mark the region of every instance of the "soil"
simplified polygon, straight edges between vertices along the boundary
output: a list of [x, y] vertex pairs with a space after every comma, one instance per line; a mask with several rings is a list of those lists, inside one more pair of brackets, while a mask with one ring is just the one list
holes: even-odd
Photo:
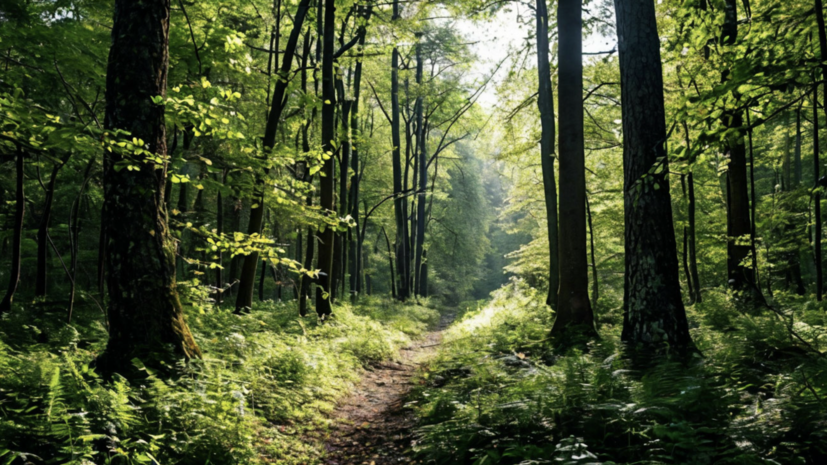
[[413, 411], [406, 405], [406, 400], [415, 382], [414, 378], [419, 368], [431, 360], [441, 342], [442, 332], [454, 318], [452, 314], [443, 314], [439, 327], [408, 347], [403, 348], [395, 361], [383, 362], [370, 367], [351, 395], [340, 402], [333, 414], [334, 423], [325, 444], [327, 455], [323, 462], [328, 465], [384, 465], [413, 463], [409, 453], [416, 440], [413, 432], [416, 421]]

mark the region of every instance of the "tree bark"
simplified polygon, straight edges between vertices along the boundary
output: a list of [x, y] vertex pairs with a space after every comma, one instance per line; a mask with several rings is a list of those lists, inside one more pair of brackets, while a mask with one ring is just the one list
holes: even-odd
[[558, 0], [558, 13], [557, 17], [559, 45], [558, 52], [559, 74], [558, 85], [560, 126], [559, 137], [560, 188], [559, 209], [560, 216], [558, 244], [559, 252], [559, 288], [555, 321], [550, 334], [555, 338], [566, 338], [573, 330], [591, 337], [596, 336], [593, 313], [589, 299], [588, 286], [589, 282], [588, 269], [584, 132], [582, 45], [582, 0]]
[[[109, 296], [108, 312], [110, 327], [109, 340], [105, 352], [98, 361], [104, 372], [129, 369], [132, 358], [163, 350], [168, 345], [185, 358], [199, 357], [201, 353], [187, 325], [176, 288], [173, 245], [166, 222], [166, 209], [163, 196], [166, 178], [166, 166], [140, 160], [137, 171], [125, 169], [119, 164], [136, 162], [117, 152], [106, 152], [104, 172], [104, 225], [107, 240], [106, 259]], [[150, 98], [165, 95], [167, 80], [170, 0], [116, 0], [107, 73], [105, 129], [130, 131], [132, 137], [143, 140], [149, 152], [163, 156], [166, 152], [164, 106], [154, 104]]]
[[[694, 304], [702, 302], [702, 297], [697, 260], [696, 237], [696, 204], [694, 176], [693, 172], [690, 170], [686, 178], [688, 202], [687, 208], [688, 222], [687, 234], [688, 244], [689, 274], [691, 280], [693, 284], [691, 300]], [[683, 125], [687, 150], [689, 153], [691, 146], [691, 140], [688, 126], [684, 121]]]
[[549, 247], [549, 289], [546, 304], [556, 309], [559, 286], [559, 268], [557, 193], [554, 168], [555, 138], [554, 105], [549, 60], [548, 25], [548, 16], [546, 0], [537, 0], [536, 5], [537, 51], [539, 87], [538, 92], [538, 107], [540, 115], [542, 129], [541, 142], [541, 165], [545, 205], [547, 220], [547, 232]]
[[[335, 215], [335, 121], [336, 97], [334, 83], [333, 54], [335, 23], [335, 0], [325, 0], [322, 64], [322, 106], [321, 125], [322, 149], [326, 157], [321, 171], [323, 175], [320, 179], [320, 207], [330, 215]], [[322, 231], [318, 258], [319, 278], [316, 290], [316, 311], [320, 318], [324, 320], [333, 313], [330, 298], [332, 292], [331, 281], [333, 270], [333, 262], [335, 234], [332, 227], [328, 226]]]
[[421, 52], [421, 43], [416, 44], [416, 58], [417, 62], [416, 71], [417, 89], [418, 95], [417, 99], [416, 120], [418, 136], [418, 157], [417, 166], [418, 170], [417, 205], [416, 241], [414, 273], [415, 283], [414, 287], [416, 295], [424, 296], [423, 285], [423, 262], [426, 219], [426, 196], [428, 177], [427, 164], [428, 160], [427, 145], [427, 132], [423, 121], [424, 101], [422, 85], [423, 63]]
[[[727, 261], [728, 283], [733, 290], [745, 293], [745, 297], [751, 301], [762, 298], [755, 275], [755, 269], [747, 263], [751, 252], [752, 227], [750, 216], [750, 200], [748, 192], [749, 180], [747, 170], [747, 162], [745, 137], [743, 129], [743, 113], [738, 110], [724, 112], [723, 125], [728, 129], [736, 129], [725, 142], [729, 160], [727, 172]], [[738, 32], [737, 17], [737, 0], [725, 0], [725, 17], [722, 29], [722, 40], [725, 45], [731, 47], [736, 44]], [[724, 81], [730, 78], [730, 70], [724, 70], [722, 77]]]
[[599, 297], [599, 276], [596, 264], [595, 251], [595, 240], [594, 238], [595, 234], [593, 226], [592, 215], [590, 207], [590, 203], [587, 195], [586, 200], [586, 209], [588, 221], [590, 244], [590, 249], [591, 265], [593, 277], [593, 284], [592, 301], [596, 307]]
[[[399, 298], [397, 289], [396, 284], [396, 279], [394, 269], [394, 265], [391, 246], [387, 233], [384, 227], [382, 227], [382, 232], [384, 235], [387, 247], [388, 252], [389, 264], [390, 275], [391, 291], [393, 298]], [[395, 246], [393, 250], [398, 250]]]
[[[392, 53], [391, 66], [391, 114], [392, 154], [393, 191], [396, 196], [394, 200], [394, 210], [397, 233], [396, 268], [400, 275], [400, 284], [398, 292], [394, 292], [394, 297], [404, 300], [408, 297], [407, 282], [405, 278], [405, 258], [407, 254], [407, 239], [403, 232], [407, 229], [406, 200], [402, 195], [402, 176], [400, 122], [399, 89], [399, 63], [400, 55], [398, 47], [394, 46]], [[399, 7], [399, 0], [394, 0], [392, 22], [396, 22], [400, 18]]]
[[8, 287], [5, 295], [2, 301], [0, 301], [0, 314], [10, 311], [14, 296], [17, 289], [20, 278], [21, 270], [21, 258], [22, 238], [25, 215], [24, 167], [24, 153], [18, 146], [17, 156], [15, 161], [16, 181], [14, 227], [12, 249], [12, 259]]
[[[345, 217], [348, 212], [348, 183], [349, 179], [348, 172], [350, 164], [351, 149], [349, 135], [351, 101], [345, 99], [344, 84], [339, 80], [341, 108], [340, 115], [342, 124], [341, 129], [340, 144], [339, 183], [339, 217]], [[347, 258], [347, 233], [342, 231], [336, 233], [334, 248], [333, 274], [331, 282], [332, 296], [335, 302], [340, 284], [344, 294], [345, 273]]]
[[816, 300], [821, 302], [823, 294], [822, 238], [821, 199], [819, 182], [820, 174], [820, 152], [818, 98], [818, 92], [817, 88], [813, 90], [813, 150], [814, 172], [814, 191], [813, 196], [814, 210], [813, 227], [814, 231], [813, 246], [816, 275]]
[[654, 2], [635, 0], [615, 0], [620, 64], [623, 133], [625, 238], [624, 317], [622, 340], [632, 345], [661, 351], [665, 345], [681, 352], [692, 345], [679, 284], [677, 255], [668, 178], [665, 117], [660, 49], [656, 20]]
[[[821, 63], [822, 79], [824, 89], [822, 107], [827, 116], [827, 65], [824, 64], [827, 59], [827, 30], [825, 30], [824, 9], [822, 0], [815, 0], [815, 10], [818, 27], [818, 34]], [[817, 281], [816, 287], [817, 291], [817, 300], [821, 302], [823, 293], [823, 285], [821, 247], [821, 215], [820, 202], [821, 196], [819, 192], [815, 193], [815, 222], [816, 234], [815, 243], [816, 259]], [[814, 124], [815, 128], [814, 133], [814, 174], [817, 188], [820, 175], [819, 159], [820, 149], [817, 136], [818, 132], [818, 123], [817, 108], [818, 92], [816, 88], [814, 91]]]

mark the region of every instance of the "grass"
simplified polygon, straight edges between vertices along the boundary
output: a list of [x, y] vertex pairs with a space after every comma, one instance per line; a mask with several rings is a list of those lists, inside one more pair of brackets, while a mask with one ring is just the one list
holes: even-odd
[[358, 306], [338, 304], [333, 320], [321, 325], [315, 318], [298, 318], [294, 303], [258, 303], [250, 315], [238, 316], [226, 310], [189, 311], [188, 320], [205, 358], [173, 367], [175, 375], [162, 377], [137, 361], [136, 366], [146, 374], [142, 380], [131, 382], [117, 376], [112, 382], [103, 381], [88, 365], [105, 345], [106, 333], [98, 314], [80, 312], [72, 325], [61, 323], [62, 316], [20, 306], [4, 319], [0, 330], [0, 464], [48, 463], [95, 464], [300, 464], [317, 463], [324, 453], [319, 442], [312, 439], [314, 432], [323, 431], [337, 399], [346, 394], [359, 376], [362, 366], [395, 356], [397, 350], [438, 322], [439, 311], [425, 306], [396, 304], [378, 298], [364, 298]]
[[775, 296], [776, 311], [742, 312], [723, 291], [708, 291], [705, 303], [688, 308], [693, 338], [702, 352], [686, 365], [663, 358], [644, 370], [628, 362], [619, 339], [621, 317], [619, 298], [605, 295], [599, 307], [601, 338], [583, 350], [555, 351], [546, 339], [555, 315], [543, 303], [545, 296], [517, 280], [494, 293], [491, 302], [473, 304], [447, 332], [438, 358], [421, 377], [427, 382], [415, 392], [420, 424], [416, 458], [427, 464], [531, 464], [554, 463], [577, 464], [827, 464], [827, 375], [825, 315], [823, 306], [781, 293]]

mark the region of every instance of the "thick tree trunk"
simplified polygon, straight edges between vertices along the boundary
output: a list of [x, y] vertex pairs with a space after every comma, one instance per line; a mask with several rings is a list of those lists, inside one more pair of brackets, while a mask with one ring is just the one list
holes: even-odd
[[[321, 125], [322, 149], [327, 158], [324, 163], [322, 169], [323, 177], [320, 178], [320, 207], [330, 215], [335, 215], [335, 117], [336, 99], [334, 83], [333, 54], [335, 23], [335, 0], [325, 0], [322, 66], [322, 108]], [[325, 319], [332, 314], [331, 297], [331, 281], [333, 270], [334, 243], [335, 237], [334, 230], [328, 226], [321, 232], [318, 261], [319, 275], [318, 285], [316, 289], [316, 311], [321, 319]]]
[[12, 249], [12, 259], [8, 285], [6, 293], [2, 301], [0, 301], [0, 314], [10, 311], [14, 296], [20, 279], [21, 269], [21, 258], [22, 238], [25, 214], [24, 168], [24, 153], [19, 147], [15, 162], [16, 180], [15, 206], [14, 223], [14, 227]]
[[[293, 22], [293, 26], [285, 48], [284, 58], [278, 73], [278, 77], [273, 94], [270, 112], [268, 116], [262, 143], [266, 154], [274, 147], [278, 129], [285, 102], [285, 94], [289, 81], [289, 76], [305, 18], [309, 9], [310, 0], [300, 0]], [[258, 252], [253, 251], [244, 258], [236, 304], [236, 314], [245, 311], [252, 306], [257, 266], [259, 261]], [[248, 225], [248, 235], [261, 234], [265, 204], [265, 198], [263, 190], [263, 180], [259, 180], [259, 191], [256, 196], [256, 204], [251, 210], [250, 221]]]
[[[166, 210], [163, 195], [167, 171], [164, 165], [140, 161], [137, 170], [120, 169], [119, 163], [136, 163], [116, 152], [106, 152], [104, 172], [104, 222], [107, 241], [106, 259], [109, 296], [108, 312], [110, 328], [108, 345], [98, 364], [106, 371], [129, 369], [133, 357], [160, 351], [169, 346], [185, 358], [198, 357], [201, 353], [186, 323], [175, 282], [174, 247], [166, 223]], [[163, 156], [166, 152], [164, 106], [153, 104], [152, 97], [166, 94], [170, 7], [169, 0], [116, 0], [107, 75], [105, 128], [130, 131], [132, 137], [143, 140], [149, 152]]]
[[547, 232], [549, 247], [549, 289], [546, 304], [556, 309], [559, 286], [559, 267], [557, 193], [554, 169], [555, 137], [554, 107], [549, 60], [548, 25], [548, 16], [546, 0], [536, 0], [537, 53], [539, 86], [538, 97], [538, 105], [542, 127], [541, 144], [541, 165], [547, 222]]
[[658, 350], [666, 346], [680, 351], [692, 345], [679, 284], [677, 255], [668, 178], [667, 154], [665, 149], [666, 135], [661, 60], [654, 2], [635, 0], [615, 0], [622, 93], [622, 117], [624, 152], [625, 266], [624, 301], [624, 320], [622, 340], [633, 345]]
[[596, 336], [593, 313], [589, 299], [586, 202], [585, 158], [584, 150], [582, 48], [582, 0], [558, 0], [558, 13], [557, 18], [559, 46], [558, 50], [559, 72], [558, 86], [560, 127], [559, 136], [560, 189], [559, 208], [559, 289], [555, 321], [551, 333], [554, 338], [565, 338], [573, 331], [581, 332], [591, 337]]

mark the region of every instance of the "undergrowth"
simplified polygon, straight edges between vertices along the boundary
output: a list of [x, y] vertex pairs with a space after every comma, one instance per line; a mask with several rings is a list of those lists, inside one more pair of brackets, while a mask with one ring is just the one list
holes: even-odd
[[726, 293], [708, 291], [705, 302], [688, 308], [693, 337], [701, 353], [686, 364], [659, 358], [641, 369], [627, 361], [619, 337], [621, 321], [620, 302], [605, 296], [599, 309], [601, 339], [584, 348], [555, 353], [547, 338], [554, 314], [543, 303], [545, 296], [518, 280], [495, 292], [490, 303], [474, 305], [447, 332], [439, 357], [422, 375], [423, 383], [414, 395], [420, 424], [415, 454], [423, 463], [438, 464], [739, 464], [827, 464], [827, 375], [825, 317], [824, 306], [793, 297], [777, 294], [773, 308], [752, 312], [740, 312]]
[[307, 436], [326, 427], [326, 414], [333, 409], [335, 400], [349, 390], [364, 365], [394, 356], [399, 348], [437, 322], [438, 311], [424, 306], [393, 304], [385, 300], [365, 298], [359, 306], [337, 305], [334, 319], [322, 325], [314, 318], [298, 318], [294, 303], [279, 304], [271, 302], [259, 303], [250, 315], [238, 316], [227, 310], [192, 311], [187, 319], [205, 358], [174, 367], [172, 376], [160, 376], [136, 360], [134, 365], [145, 373], [143, 380], [130, 382], [119, 376], [106, 382], [88, 367], [107, 339], [99, 314], [80, 312], [72, 325], [59, 322], [62, 316], [21, 306], [4, 318], [0, 327], [0, 464], [251, 464], [260, 463], [303, 464], [316, 462], [323, 453]]

